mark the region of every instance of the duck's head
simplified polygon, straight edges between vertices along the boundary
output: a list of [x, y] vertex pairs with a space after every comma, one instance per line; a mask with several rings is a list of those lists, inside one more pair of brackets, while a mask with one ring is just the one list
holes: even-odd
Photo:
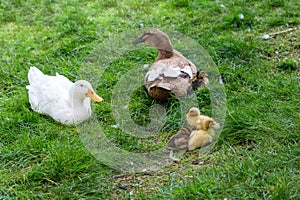
[[211, 118], [210, 117], [201, 115], [201, 120], [200, 125], [201, 123], [201, 129], [203, 130], [207, 130], [211, 128], [213, 128], [217, 129], [219, 126], [219, 125], [216, 121]]
[[144, 42], [145, 43], [153, 46], [160, 50], [169, 52], [173, 52], [173, 48], [170, 40], [167, 34], [158, 29], [150, 29], [146, 31], [145, 31], [143, 35], [133, 41], [134, 44], [140, 43]]
[[194, 107], [192, 107], [189, 111], [186, 116], [189, 117], [195, 117], [200, 116], [200, 110], [198, 108]]
[[83, 99], [87, 97], [92, 99], [93, 100], [97, 102], [103, 102], [103, 98], [102, 98], [96, 94], [91, 85], [88, 81], [84, 80], [79, 80], [75, 82], [73, 87], [74, 89], [73, 95], [77, 97], [75, 98], [82, 99]]
[[176, 133], [179, 134], [188, 134], [188, 135], [192, 132], [192, 128], [188, 126], [185, 126], [181, 127], [181, 129]]

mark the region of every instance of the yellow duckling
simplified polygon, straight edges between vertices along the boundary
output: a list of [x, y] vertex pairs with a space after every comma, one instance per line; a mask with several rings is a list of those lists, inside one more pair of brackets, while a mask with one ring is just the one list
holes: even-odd
[[172, 94], [178, 97], [183, 96], [190, 94], [196, 89], [200, 89], [203, 85], [208, 83], [208, 78], [207, 74], [200, 71], [197, 74], [197, 70], [195, 66], [191, 61], [186, 58], [178, 51], [174, 50], [170, 40], [167, 34], [158, 29], [150, 29], [145, 32], [142, 36], [133, 41], [134, 44], [143, 42], [147, 44], [151, 45], [157, 48], [159, 52], [158, 56], [153, 64], [150, 68], [145, 77], [145, 84], [149, 95], [154, 98], [159, 99], [170, 98]]
[[69, 124], [78, 123], [83, 121], [87, 119], [91, 114], [91, 105], [90, 101], [91, 99], [97, 102], [101, 102], [104, 100], [96, 94], [93, 89], [91, 85], [88, 81], [82, 80], [77, 81], [74, 83], [62, 75], [56, 74], [56, 76], [50, 76], [43, 74], [40, 70], [35, 67], [31, 67], [28, 73], [28, 77], [30, 85], [26, 86], [28, 90], [29, 101], [33, 110], [39, 113], [48, 115], [58, 122], [65, 124]]
[[189, 125], [195, 128], [197, 129], [195, 130], [204, 130], [208, 129], [208, 126], [213, 125], [211, 126], [216, 126], [217, 124], [213, 119], [207, 116], [203, 115], [200, 114], [200, 110], [198, 108], [194, 107], [192, 107], [189, 111], [186, 116], [187, 122]]
[[196, 130], [192, 131], [192, 132], [189, 139], [188, 144], [188, 150], [192, 150], [205, 146], [209, 144], [213, 141], [213, 137], [215, 136], [215, 133], [213, 129], [208, 129], [210, 130]]
[[201, 128], [200, 127], [200, 110], [198, 108], [194, 107], [190, 108], [190, 109], [186, 115], [187, 123], [191, 126], [197, 129]]
[[219, 127], [218, 126], [218, 124], [211, 118], [207, 116], [201, 115], [200, 120], [200, 126], [198, 126], [199, 128], [191, 132], [188, 143], [188, 150], [193, 150], [207, 145], [211, 143], [212, 142], [215, 135], [214, 127], [215, 128]]

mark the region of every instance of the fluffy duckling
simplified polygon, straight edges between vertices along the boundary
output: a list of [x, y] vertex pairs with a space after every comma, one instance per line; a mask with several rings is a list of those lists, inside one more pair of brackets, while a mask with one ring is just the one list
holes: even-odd
[[29, 100], [32, 109], [37, 112], [48, 115], [58, 122], [65, 124], [69, 124], [78, 123], [83, 121], [87, 119], [91, 114], [91, 108], [90, 101], [91, 99], [97, 102], [101, 102], [104, 100], [96, 94], [93, 89], [91, 85], [88, 81], [82, 80], [77, 81], [74, 83], [65, 77], [57, 73], [56, 76], [50, 76], [43, 74], [40, 70], [35, 67], [31, 67], [28, 73], [28, 77], [30, 85], [26, 86], [28, 90]]
[[188, 141], [188, 149], [189, 151], [192, 150], [205, 146], [209, 144], [213, 141], [213, 137], [215, 136], [215, 133], [213, 129], [208, 129], [210, 130], [196, 130], [192, 131], [192, 132]]
[[218, 126], [218, 124], [211, 118], [207, 116], [201, 115], [200, 120], [200, 126], [198, 126], [199, 128], [191, 132], [188, 143], [188, 150], [193, 150], [207, 145], [211, 143], [212, 142], [215, 135], [214, 127], [215, 128], [219, 127]]
[[187, 123], [191, 126], [197, 129], [199, 129], [200, 123], [200, 110], [198, 108], [194, 107], [190, 108], [190, 109], [186, 115]]
[[197, 70], [196, 77], [194, 79], [192, 84], [193, 90], [200, 90], [209, 82], [208, 77], [208, 73], [207, 75], [204, 71], [200, 70], [198, 72]]
[[200, 110], [198, 108], [194, 107], [192, 107], [189, 111], [186, 116], [187, 122], [189, 125], [195, 128], [197, 129], [195, 130], [207, 130], [210, 126], [215, 127], [217, 126], [217, 123], [211, 118], [207, 116], [203, 115], [200, 114]]
[[192, 131], [192, 129], [188, 126], [184, 126], [174, 135], [169, 140], [167, 145], [169, 149], [183, 149], [181, 150], [187, 149], [188, 145], [188, 143], [189, 137]]
[[179, 159], [174, 156], [173, 150], [187, 150], [188, 148], [188, 143], [190, 136], [190, 135], [192, 131], [191, 127], [187, 126], [185, 126], [181, 128], [176, 134], [171, 137], [167, 144], [168, 148], [169, 149], [171, 150], [169, 156], [169, 158], [173, 160], [174, 161], [178, 161]]
[[183, 56], [180, 52], [174, 50], [170, 40], [167, 34], [158, 29], [150, 29], [145, 32], [142, 36], [133, 41], [134, 44], [143, 42], [147, 44], [151, 45], [157, 48], [159, 52], [158, 56], [153, 64], [150, 68], [145, 77], [145, 83], [148, 93], [152, 98], [161, 99], [168, 98], [172, 96], [172, 94], [178, 97], [193, 93], [193, 89], [200, 89], [202, 85], [208, 83], [207, 75], [206, 73], [202, 73], [202, 71], [197, 72], [195, 65], [189, 60]]

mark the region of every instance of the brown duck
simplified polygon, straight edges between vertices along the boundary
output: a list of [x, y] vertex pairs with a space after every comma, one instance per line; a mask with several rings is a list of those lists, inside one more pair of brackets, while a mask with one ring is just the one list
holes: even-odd
[[182, 55], [179, 51], [174, 50], [168, 35], [158, 29], [150, 29], [145, 32], [142, 36], [133, 41], [134, 44], [143, 42], [147, 44], [151, 45], [155, 47], [160, 51], [155, 61], [147, 73], [145, 77], [145, 84], [149, 95], [154, 98], [159, 99], [169, 98], [173, 95], [179, 97], [191, 94], [193, 90], [200, 89], [206, 84], [208, 83], [208, 75], [203, 71], [198, 71], [193, 63]]

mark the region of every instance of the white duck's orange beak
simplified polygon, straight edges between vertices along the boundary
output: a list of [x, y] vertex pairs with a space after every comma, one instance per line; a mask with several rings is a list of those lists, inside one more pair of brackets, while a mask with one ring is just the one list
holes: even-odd
[[88, 89], [88, 91], [86, 95], [88, 97], [89, 97], [96, 102], [103, 102], [104, 101], [103, 98], [102, 98], [95, 93], [92, 89]]

